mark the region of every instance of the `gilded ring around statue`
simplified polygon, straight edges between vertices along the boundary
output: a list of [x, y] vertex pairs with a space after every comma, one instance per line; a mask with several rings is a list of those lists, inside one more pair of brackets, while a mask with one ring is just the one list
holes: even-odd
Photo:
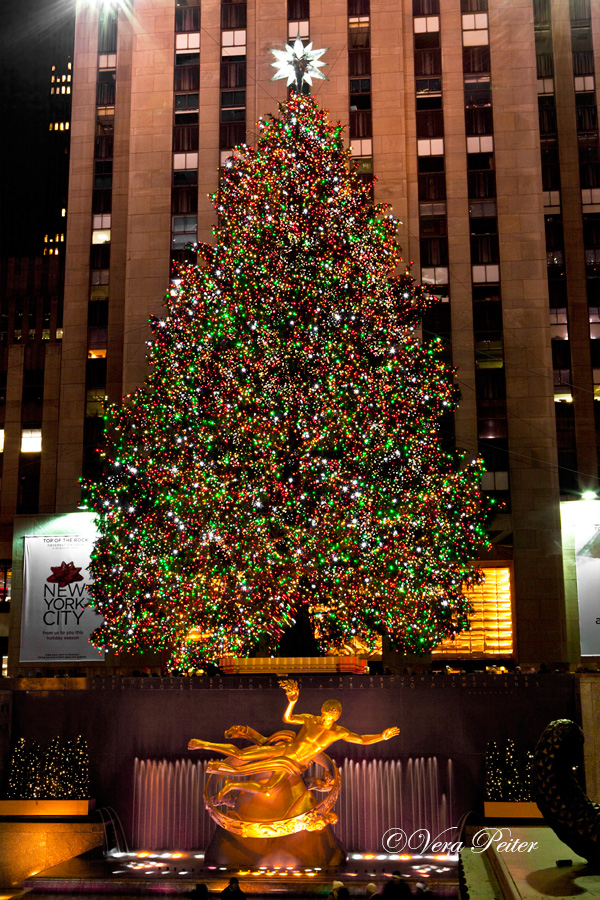
[[316, 806], [300, 814], [277, 820], [258, 821], [236, 818], [217, 808], [213, 799], [217, 786], [213, 781], [223, 776], [211, 773], [206, 776], [204, 798], [207, 810], [214, 821], [228, 832], [245, 837], [268, 838], [290, 835], [303, 831], [319, 831], [336, 822], [337, 816], [332, 809], [337, 800], [341, 786], [341, 778], [338, 766], [323, 752], [318, 758], [318, 762], [328, 773], [330, 780], [325, 796]]

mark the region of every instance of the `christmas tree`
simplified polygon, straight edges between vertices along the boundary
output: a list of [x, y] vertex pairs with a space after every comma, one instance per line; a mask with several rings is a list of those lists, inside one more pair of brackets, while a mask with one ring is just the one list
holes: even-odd
[[115, 650], [170, 650], [171, 667], [186, 668], [222, 654], [246, 655], [259, 645], [272, 653], [300, 610], [308, 614], [324, 653], [356, 638], [370, 648], [383, 633], [399, 651], [423, 652], [468, 626], [469, 605], [463, 589], [481, 578], [470, 562], [487, 542], [484, 527], [489, 511], [478, 490], [482, 465], [442, 448], [439, 425], [459, 400], [450, 369], [443, 362], [439, 341], [422, 345], [414, 331], [432, 298], [402, 270], [394, 220], [385, 207], [373, 204], [369, 189], [353, 171], [341, 125], [332, 124], [312, 97], [295, 92], [274, 119], [260, 122], [256, 148], [242, 146], [226, 164], [215, 200], [218, 219], [215, 247], [200, 246], [200, 265], [182, 268], [180, 284], [169, 292], [166, 316], [151, 322], [150, 375], [140, 389], [107, 415], [106, 476], [88, 488], [101, 532], [92, 563], [92, 603], [106, 620], [94, 635], [95, 644]]
[[28, 799], [39, 798], [43, 793], [41, 786], [41, 774], [42, 760], [40, 746], [36, 741], [28, 741], [24, 738], [20, 738], [13, 752], [7, 789], [7, 798], [12, 799]]
[[[51, 767], [49, 773], [50, 777], [46, 786], [49, 795], [56, 798], [85, 799], [89, 798], [89, 754], [87, 742], [79, 735], [75, 740], [71, 739], [63, 740], [58, 739], [58, 751], [55, 765]], [[50, 756], [51, 744], [48, 752]], [[52, 787], [53, 793], [49, 793]]]
[[507, 739], [498, 743], [492, 742], [488, 743], [486, 753], [486, 800], [493, 801], [513, 802], [531, 800], [531, 777], [534, 753], [530, 750], [517, 751], [514, 740]]
[[86, 741], [80, 736], [75, 740], [55, 736], [43, 751], [38, 742], [19, 739], [12, 756], [7, 795], [10, 799], [29, 799], [33, 798], [54, 799], [86, 799], [89, 795], [89, 754]]
[[42, 768], [42, 791], [45, 798], [50, 799], [63, 799], [69, 796], [69, 786], [70, 776], [66, 753], [65, 743], [60, 736], [55, 736], [50, 742], [45, 753]]

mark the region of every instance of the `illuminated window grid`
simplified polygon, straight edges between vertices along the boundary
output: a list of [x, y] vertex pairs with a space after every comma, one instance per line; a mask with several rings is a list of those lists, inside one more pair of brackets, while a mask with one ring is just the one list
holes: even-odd
[[446, 640], [431, 652], [434, 657], [472, 658], [485, 657], [505, 657], [513, 654], [512, 605], [511, 598], [511, 573], [508, 567], [482, 567], [485, 577], [485, 583], [475, 587], [468, 593], [473, 610], [470, 620], [470, 630], [459, 635], [454, 641]]

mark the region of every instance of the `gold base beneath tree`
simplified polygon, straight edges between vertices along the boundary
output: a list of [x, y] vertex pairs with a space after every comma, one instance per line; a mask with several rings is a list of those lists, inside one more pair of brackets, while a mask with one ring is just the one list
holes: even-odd
[[354, 655], [346, 656], [296, 657], [254, 657], [250, 658], [229, 656], [219, 657], [217, 662], [223, 674], [278, 674], [341, 673], [368, 674], [368, 660]]

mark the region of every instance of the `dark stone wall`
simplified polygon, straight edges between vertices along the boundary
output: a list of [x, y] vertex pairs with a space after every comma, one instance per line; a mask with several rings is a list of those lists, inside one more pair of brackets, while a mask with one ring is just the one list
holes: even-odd
[[10, 756], [11, 736], [12, 704], [13, 692], [6, 690], [0, 689], [0, 785], [6, 784], [8, 777], [8, 769]]
[[[45, 743], [58, 733], [67, 738], [83, 734], [90, 747], [92, 791], [98, 806], [113, 806], [130, 832], [134, 757], [175, 759], [189, 755], [186, 748], [190, 736], [222, 742], [224, 731], [233, 724], [249, 724], [266, 735], [279, 729], [286, 704], [285, 694], [272, 676], [230, 676], [222, 678], [122, 678], [89, 680], [76, 686], [65, 679], [61, 687], [49, 680], [21, 682], [12, 693], [12, 744], [22, 735]], [[401, 758], [429, 756], [454, 760], [456, 813], [481, 809], [484, 797], [484, 758], [487, 741], [513, 738], [519, 748], [533, 747], [542, 731], [552, 719], [566, 717], [580, 721], [578, 682], [576, 675], [529, 675], [301, 676], [297, 711], [317, 713], [324, 699], [337, 698], [344, 704], [340, 722], [353, 731], [370, 735], [394, 724], [401, 727], [401, 734], [390, 741], [371, 746], [337, 743], [330, 751], [333, 758]]]

